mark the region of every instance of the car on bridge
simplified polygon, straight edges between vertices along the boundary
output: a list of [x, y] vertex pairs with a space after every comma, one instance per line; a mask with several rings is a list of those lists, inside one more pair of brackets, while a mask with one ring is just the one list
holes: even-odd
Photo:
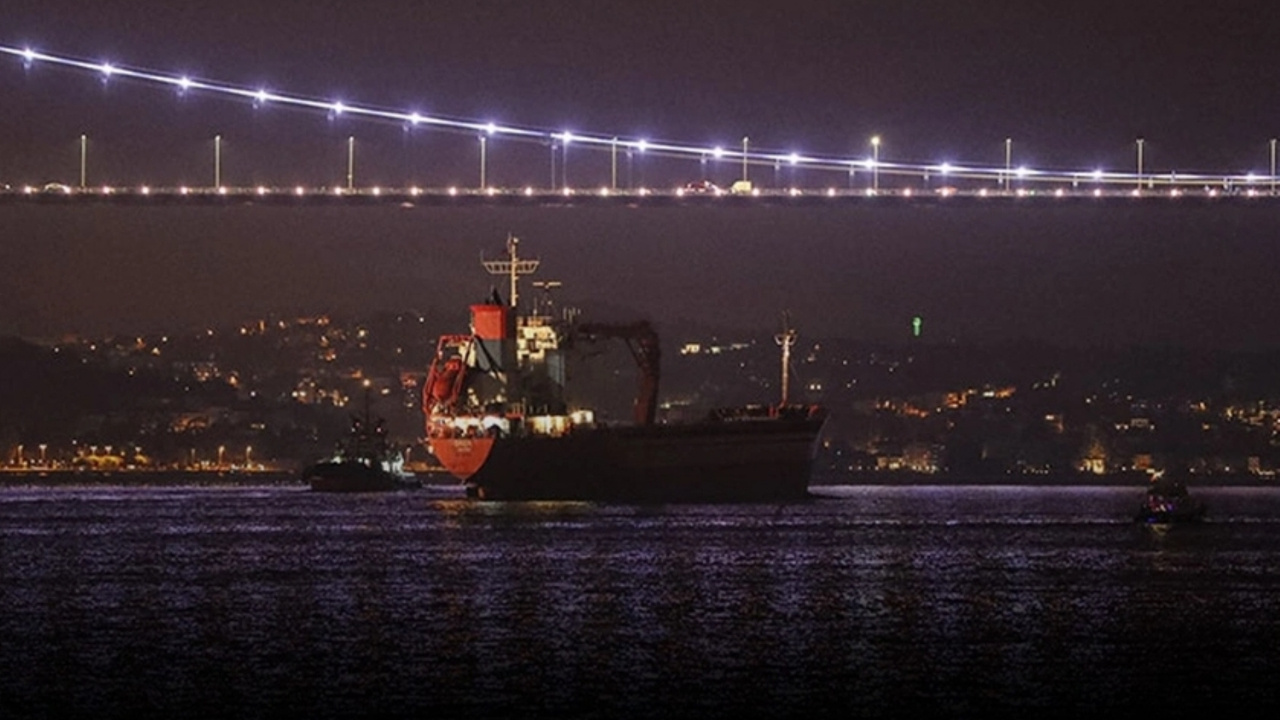
[[706, 179], [687, 183], [682, 190], [682, 194], [720, 194], [723, 192], [717, 185]]

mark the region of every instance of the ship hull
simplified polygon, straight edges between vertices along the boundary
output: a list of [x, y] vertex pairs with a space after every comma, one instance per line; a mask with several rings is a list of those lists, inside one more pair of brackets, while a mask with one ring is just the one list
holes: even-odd
[[302, 479], [309, 484], [311, 490], [319, 492], [352, 493], [385, 492], [412, 488], [417, 484], [415, 480], [399, 476], [377, 469], [354, 463], [325, 462], [306, 467], [302, 474]]
[[469, 496], [491, 500], [573, 500], [643, 502], [768, 502], [806, 499], [815, 445], [823, 417], [580, 430], [558, 437], [532, 436], [477, 441], [473, 439], [432, 439], [432, 450], [448, 469], [461, 457], [456, 474], [466, 482]]

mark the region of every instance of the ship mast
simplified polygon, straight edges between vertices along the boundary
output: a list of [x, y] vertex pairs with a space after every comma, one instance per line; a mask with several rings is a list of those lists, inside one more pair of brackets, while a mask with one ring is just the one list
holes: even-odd
[[509, 233], [507, 241], [507, 248], [508, 260], [482, 260], [482, 264], [491, 275], [508, 275], [510, 284], [509, 307], [516, 309], [518, 302], [518, 275], [530, 274], [536, 271], [540, 262], [538, 259], [522, 259], [518, 257], [518, 248], [519, 238]]
[[789, 394], [789, 373], [791, 348], [796, 343], [797, 333], [790, 325], [788, 313], [783, 312], [783, 331], [775, 336], [775, 340], [782, 349], [781, 390], [781, 398], [780, 407], [784, 407], [788, 404]]

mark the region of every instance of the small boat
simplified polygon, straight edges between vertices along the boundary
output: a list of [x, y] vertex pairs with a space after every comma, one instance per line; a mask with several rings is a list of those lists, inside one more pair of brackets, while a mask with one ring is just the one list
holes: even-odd
[[1183, 480], [1169, 475], [1162, 470], [1152, 474], [1144, 499], [1135, 516], [1138, 522], [1154, 525], [1165, 525], [1174, 523], [1202, 521], [1206, 511], [1203, 501], [1190, 495]]
[[380, 492], [420, 488], [422, 483], [414, 475], [403, 470], [403, 456], [387, 443], [383, 420], [373, 418], [369, 411], [368, 386], [367, 384], [364, 416], [353, 417], [351, 432], [346, 442], [339, 447], [332, 457], [319, 461], [304, 468], [302, 478], [314, 492]]

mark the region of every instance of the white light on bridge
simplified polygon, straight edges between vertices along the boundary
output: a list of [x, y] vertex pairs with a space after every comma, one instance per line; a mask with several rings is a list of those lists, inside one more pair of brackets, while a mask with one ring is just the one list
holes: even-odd
[[36, 57], [36, 53], [30, 48], [28, 47], [23, 49], [22, 54], [23, 58], [28, 62], [34, 61]]
[[416, 125], [420, 124], [423, 120], [422, 116], [419, 113], [415, 112], [410, 115], [409, 119], [412, 125]]
[[609, 188], [605, 187], [600, 187], [599, 193], [601, 197], [608, 197], [610, 193]]
[[1104, 174], [1101, 169], [1097, 169], [1093, 171], [1092, 176], [1095, 181], [1102, 181]]
[[335, 187], [333, 191], [334, 195], [337, 196], [341, 196], [343, 193], [342, 188], [338, 187]]
[[828, 188], [826, 194], [829, 197], [835, 197], [836, 193], [835, 189], [833, 188]]
[[495, 196], [496, 192], [496, 188], [489, 186], [485, 191], [487, 196], [491, 197]]
[[646, 140], [642, 139], [635, 143], [635, 147], [639, 152], [643, 153], [647, 150], [648, 144]]
[[255, 98], [258, 103], [266, 103], [270, 98], [270, 96], [265, 89], [259, 89], [255, 95]]
[[113, 188], [109, 186], [103, 186], [101, 190], [103, 194], [108, 195], [112, 194]]
[[533, 195], [533, 188], [531, 187], [526, 186], [524, 189], [524, 195], [528, 197]]
[[458, 192], [457, 188], [453, 186], [448, 187], [448, 194], [451, 196], [456, 196]]
[[267, 191], [265, 187], [263, 186], [259, 186], [256, 188], [258, 196], [262, 196], [265, 195]]
[[495, 123], [489, 122], [485, 127], [486, 134], [492, 135], [496, 133], [498, 129]]
[[1061, 188], [1056, 189], [1054, 194], [1056, 198], [1061, 198], [1065, 196], [1065, 191]]
[[573, 190], [569, 187], [565, 187], [563, 190], [563, 194], [565, 197], [569, 197], [573, 194]]
[[33, 187], [28, 185], [23, 187], [23, 193], [26, 194], [31, 194], [35, 191]]
[[185, 91], [190, 89], [192, 85], [192, 81], [188, 77], [184, 76], [179, 79], [177, 83], [181, 89]]
[[987, 188], [981, 188], [979, 191], [979, 196], [984, 198], [988, 196], [988, 192]]
[[795, 165], [800, 162], [800, 157], [797, 153], [793, 153], [789, 154], [787, 159], [791, 165]]
[[1101, 189], [1094, 189], [1093, 192], [1094, 197], [1101, 197], [1102, 193]]
[[912, 196], [912, 189], [910, 188], [904, 188], [903, 193], [904, 197], [908, 197], [908, 198]]
[[141, 186], [140, 191], [142, 195], [149, 195], [151, 191], [149, 187], [145, 185]]
[[221, 186], [217, 188], [217, 191], [219, 195], [226, 195], [227, 193], [227, 189], [225, 186]]
[[943, 162], [938, 168], [938, 170], [942, 175], [946, 175], [950, 173], [952, 169], [951, 163], [947, 163]]
[[104, 63], [99, 66], [100, 71], [104, 76], [109, 77], [115, 72], [115, 68], [111, 64], [107, 63]]
[[305, 189], [301, 186], [297, 186], [295, 189], [295, 195], [300, 197], [305, 195]]
[[381, 191], [380, 187], [374, 186], [371, 191], [374, 196], [379, 196], [381, 195]]
[[345, 110], [345, 105], [341, 102], [334, 102], [331, 106], [332, 112], [336, 115], [341, 115]]
[[723, 158], [724, 154], [724, 150], [721, 146], [717, 146], [712, 149], [712, 154], [714, 158], [719, 159]]
[[184, 186], [182, 186], [179, 190], [180, 194], [186, 196], [184, 195], [188, 195], [190, 191], [188, 187]]
[[410, 189], [411, 195], [415, 197], [419, 196], [422, 192], [421, 188], [415, 186]]

